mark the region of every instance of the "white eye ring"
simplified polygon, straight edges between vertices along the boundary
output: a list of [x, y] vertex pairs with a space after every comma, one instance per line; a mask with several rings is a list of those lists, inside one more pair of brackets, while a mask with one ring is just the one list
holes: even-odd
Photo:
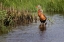
[[41, 9], [41, 7], [42, 6], [38, 5], [38, 8]]

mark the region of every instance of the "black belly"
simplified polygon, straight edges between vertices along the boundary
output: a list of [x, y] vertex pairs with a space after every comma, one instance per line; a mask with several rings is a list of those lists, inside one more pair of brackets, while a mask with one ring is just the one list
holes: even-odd
[[46, 21], [47, 20], [42, 20], [40, 19], [41, 24], [42, 23], [45, 23]]

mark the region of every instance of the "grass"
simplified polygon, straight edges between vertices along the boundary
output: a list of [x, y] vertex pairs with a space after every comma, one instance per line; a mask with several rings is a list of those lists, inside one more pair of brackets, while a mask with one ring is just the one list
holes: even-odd
[[4, 20], [6, 16], [6, 11], [2, 10], [0, 10], [0, 34], [8, 33], [9, 32], [11, 27], [9, 25], [8, 27], [4, 26]]
[[64, 0], [0, 0], [0, 2], [2, 2], [4, 6], [9, 7], [13, 7], [20, 10], [25, 9], [26, 11], [26, 9], [34, 12], [35, 10], [36, 12], [36, 6], [40, 4], [42, 7], [44, 11], [57, 11], [55, 12], [60, 11], [58, 12], [63, 11], [64, 11]]

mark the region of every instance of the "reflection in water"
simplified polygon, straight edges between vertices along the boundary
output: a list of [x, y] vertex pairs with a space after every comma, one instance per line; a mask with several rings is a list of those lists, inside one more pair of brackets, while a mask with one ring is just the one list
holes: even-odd
[[46, 25], [43, 23], [42, 22], [39, 26], [40, 31], [42, 31], [46, 30]]

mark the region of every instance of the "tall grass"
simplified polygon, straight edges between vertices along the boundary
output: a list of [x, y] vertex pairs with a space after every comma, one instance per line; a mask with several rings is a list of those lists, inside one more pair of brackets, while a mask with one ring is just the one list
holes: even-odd
[[6, 11], [5, 10], [1, 11], [0, 9], [0, 34], [4, 33], [8, 33], [10, 29], [9, 27], [4, 26], [4, 20], [6, 16]]
[[36, 11], [36, 7], [39, 3], [41, 5], [44, 11], [60, 11], [58, 12], [63, 11], [64, 11], [64, 0], [0, 0], [0, 2], [2, 2], [4, 6], [11, 7], [15, 7], [17, 9], [21, 9], [19, 10], [25, 9], [26, 10], [27, 9], [31, 11]]

